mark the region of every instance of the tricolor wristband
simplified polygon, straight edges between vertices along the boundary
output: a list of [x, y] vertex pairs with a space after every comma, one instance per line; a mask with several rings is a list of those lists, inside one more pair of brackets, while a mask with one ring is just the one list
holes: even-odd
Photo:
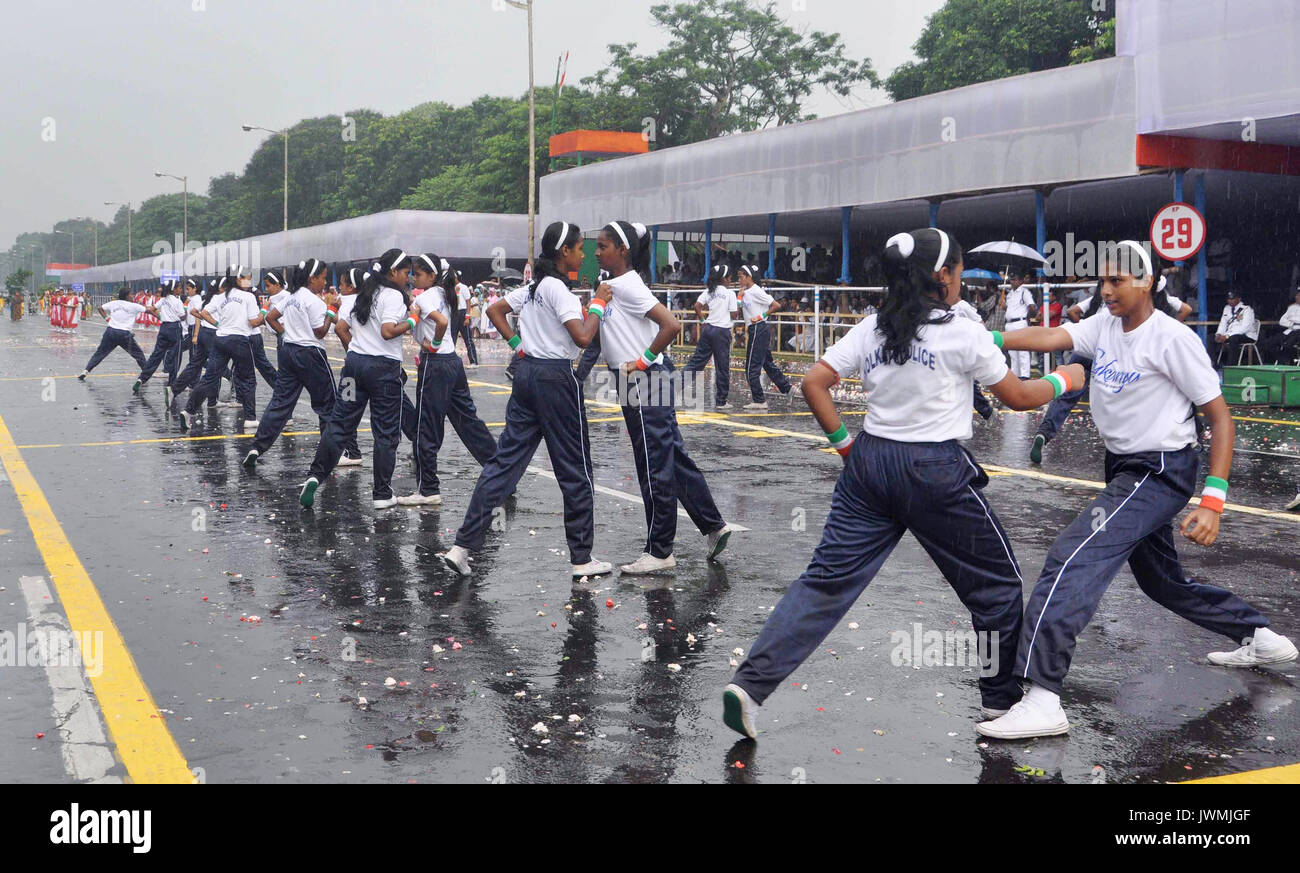
[[653, 353], [648, 347], [643, 353], [641, 357], [636, 364], [637, 369], [642, 371], [647, 370], [654, 365], [657, 360], [658, 356]]
[[1004, 349], [1004, 337], [1002, 331], [992, 331], [993, 340], [996, 346], [1000, 349]]
[[594, 315], [599, 319], [603, 320], [605, 316], [605, 307], [602, 301], [593, 299], [590, 304], [587, 311], [588, 315]]
[[1225, 505], [1228, 488], [1228, 481], [1211, 475], [1206, 480], [1200, 500], [1200, 507], [1209, 509], [1217, 513], [1222, 513]]
[[1046, 376], [1043, 380], [1048, 382], [1052, 385], [1054, 393], [1054, 399], [1059, 397], [1071, 390], [1071, 385], [1067, 376], [1061, 371], [1055, 371]]
[[513, 349], [518, 349], [522, 343], [521, 337], [517, 334], [508, 340], [508, 345]]
[[264, 309], [260, 309], [260, 314], [264, 317], [268, 315], [268, 310]]
[[417, 326], [417, 321], [413, 318], [408, 318], [405, 323], [409, 325], [412, 332], [416, 330]]
[[337, 310], [332, 308], [327, 309], [326, 318], [337, 321], [338, 317]]
[[853, 441], [845, 426], [842, 425], [836, 432], [826, 434], [827, 438], [831, 445], [837, 452], [843, 456], [847, 454], [852, 445]]

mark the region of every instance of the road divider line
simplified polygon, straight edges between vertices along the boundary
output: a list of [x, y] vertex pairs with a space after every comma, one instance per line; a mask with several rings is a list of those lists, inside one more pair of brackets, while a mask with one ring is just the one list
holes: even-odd
[[100, 656], [103, 671], [90, 679], [115, 748], [132, 782], [187, 784], [195, 780], [106, 607], [16, 445], [4, 419], [0, 415], [0, 457], [63, 607], [73, 633], [102, 633]]
[[1185, 781], [1178, 784], [1293, 784], [1300, 783], [1300, 764], [1294, 764], [1254, 770], [1220, 776]]
[[[100, 711], [87, 686], [86, 664], [97, 662], [97, 650], [87, 654], [83, 641], [72, 634], [65, 618], [55, 605], [44, 577], [20, 577], [20, 583], [27, 605], [28, 635], [38, 634], [46, 640], [45, 654], [76, 652], [76, 664], [43, 662], [52, 695], [52, 714], [60, 739], [60, 751], [66, 772], [75, 782], [120, 784], [122, 779], [109, 773], [116, 763], [107, 740]], [[95, 648], [100, 645], [92, 636], [88, 640]]]

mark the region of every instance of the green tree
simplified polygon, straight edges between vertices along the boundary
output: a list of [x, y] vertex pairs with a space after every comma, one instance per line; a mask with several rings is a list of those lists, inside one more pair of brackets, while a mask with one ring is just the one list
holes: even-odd
[[6, 277], [5, 282], [5, 287], [11, 299], [15, 296], [21, 296], [28, 287], [32, 276], [31, 272], [25, 268], [21, 268]]
[[857, 61], [847, 57], [839, 35], [820, 32], [802, 33], [788, 26], [777, 13], [774, 1], [758, 8], [743, 0], [696, 0], [692, 3], [658, 4], [650, 10], [655, 25], [669, 32], [669, 44], [656, 55], [637, 55], [635, 43], [608, 46], [612, 56], [609, 68], [582, 81], [602, 98], [620, 99], [623, 111], [638, 105], [644, 117], [656, 119], [655, 142], [662, 147], [704, 140], [731, 133], [812, 119], [805, 102], [817, 87], [847, 98], [861, 85], [880, 85], [870, 60]]
[[1114, 2], [1097, 4], [1090, 0], [951, 0], [930, 18], [913, 48], [919, 60], [901, 65], [886, 79], [885, 88], [894, 100], [902, 100], [973, 84], [1114, 55]]

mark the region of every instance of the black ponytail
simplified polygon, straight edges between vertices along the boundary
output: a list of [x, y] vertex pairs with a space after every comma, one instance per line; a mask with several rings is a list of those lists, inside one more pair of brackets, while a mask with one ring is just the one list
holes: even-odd
[[[326, 265], [320, 260], [313, 258], [308, 258], [298, 264], [293, 273], [293, 287], [295, 291], [299, 288], [306, 287], [310, 279], [320, 274], [326, 270]], [[280, 282], [281, 286], [284, 287], [284, 283]]]
[[[944, 300], [947, 291], [933, 276], [943, 267], [954, 267], [962, 262], [963, 252], [956, 239], [942, 230], [926, 228], [893, 236], [885, 248], [884, 267], [888, 288], [887, 294], [878, 312], [877, 331], [885, 339], [884, 360], [901, 366], [911, 358], [911, 345], [918, 340], [921, 327], [930, 324], [946, 324], [953, 320], [954, 314]], [[945, 310], [939, 317], [932, 314], [935, 309]]]
[[264, 286], [268, 284], [274, 284], [284, 290], [286, 284], [281, 273], [274, 270], [268, 270], [263, 275], [263, 280]]
[[216, 279], [211, 279], [208, 282], [202, 296], [202, 303], [205, 308], [212, 301], [219, 289], [219, 281]]
[[440, 265], [442, 266], [440, 285], [443, 291], [444, 302], [452, 320], [452, 324], [459, 324], [457, 320], [460, 316], [460, 302], [458, 290], [460, 276], [457, 271], [445, 259], [441, 259]]
[[403, 296], [404, 303], [409, 306], [410, 300], [405, 287], [400, 287], [387, 276], [390, 273], [410, 266], [410, 258], [401, 249], [390, 249], [371, 265], [370, 270], [364, 275], [358, 288], [357, 300], [353, 311], [359, 324], [366, 325], [371, 317], [375, 293], [382, 287], [398, 290]]
[[582, 240], [582, 232], [578, 226], [561, 221], [548, 226], [541, 239], [541, 257], [534, 262], [534, 278], [529, 290], [529, 299], [534, 300], [537, 288], [545, 278], [555, 278], [563, 282], [566, 288], [572, 288], [569, 279], [556, 265], [555, 260], [562, 248], [580, 245]]

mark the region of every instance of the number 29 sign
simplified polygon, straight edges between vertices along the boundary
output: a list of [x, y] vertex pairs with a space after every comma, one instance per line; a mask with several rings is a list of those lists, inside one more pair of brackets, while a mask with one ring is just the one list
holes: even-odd
[[1206, 241], [1206, 222], [1201, 213], [1191, 205], [1184, 203], [1170, 203], [1157, 213], [1151, 225], [1151, 242], [1156, 252], [1167, 261], [1182, 261], [1191, 259], [1199, 253]]

